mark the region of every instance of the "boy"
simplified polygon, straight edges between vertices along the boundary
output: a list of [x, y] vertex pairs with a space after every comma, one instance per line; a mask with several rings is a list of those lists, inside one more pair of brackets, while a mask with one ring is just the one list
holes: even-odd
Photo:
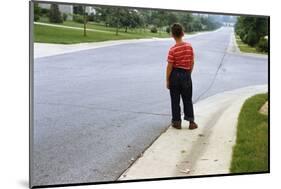
[[181, 129], [181, 120], [180, 97], [181, 97], [183, 101], [184, 111], [184, 119], [190, 122], [189, 129], [195, 129], [198, 127], [194, 120], [194, 114], [192, 100], [192, 86], [191, 73], [193, 69], [194, 61], [193, 49], [191, 45], [183, 41], [184, 31], [183, 33], [183, 28], [180, 24], [176, 23], [172, 25], [171, 30], [172, 36], [175, 40], [176, 44], [170, 48], [168, 55], [167, 61], [168, 61], [166, 73], [166, 86], [170, 91], [172, 114], [172, 126], [177, 129]]

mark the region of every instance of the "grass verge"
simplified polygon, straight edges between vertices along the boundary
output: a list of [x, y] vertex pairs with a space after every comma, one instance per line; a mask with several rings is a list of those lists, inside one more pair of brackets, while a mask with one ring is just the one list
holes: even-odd
[[247, 99], [243, 106], [239, 115], [238, 121], [237, 134], [236, 144], [234, 147], [232, 157], [231, 167], [230, 169], [231, 173], [263, 172], [268, 171], [268, 116], [259, 113], [259, 110], [262, 106], [268, 99], [268, 94], [259, 94]]
[[249, 45], [244, 43], [240, 38], [239, 36], [235, 34], [236, 41], [239, 48], [241, 52], [249, 53], [264, 54], [266, 55], [267, 53], [256, 51], [258, 50], [254, 47], [249, 46]]
[[[141, 32], [140, 30], [124, 32], [121, 28], [118, 35], [115, 34], [115, 29], [111, 28], [106, 28], [102, 26], [92, 25], [94, 24], [88, 24], [87, 29], [95, 29], [100, 31], [87, 31], [87, 35], [85, 38], [83, 35], [83, 30], [79, 30], [67, 28], [54, 27], [50, 26], [34, 24], [34, 30], [35, 42], [48, 43], [68, 44], [88, 42], [95, 42], [112, 40], [133, 39], [149, 38], [156, 37], [164, 38], [165, 37], [169, 37], [169, 34], [165, 33], [161, 33], [161, 35], [154, 33], [149, 32], [151, 31]], [[72, 22], [66, 22], [62, 25], [69, 26], [83, 28], [83, 25], [78, 23]]]

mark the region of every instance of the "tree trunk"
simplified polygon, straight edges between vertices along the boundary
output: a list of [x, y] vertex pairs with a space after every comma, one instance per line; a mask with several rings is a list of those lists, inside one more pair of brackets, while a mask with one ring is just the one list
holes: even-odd
[[119, 24], [117, 22], [116, 32], [116, 36], [118, 36], [119, 30]]
[[84, 37], [88, 36], [87, 35], [86, 30], [86, 6], [84, 6], [83, 9], [84, 25]]
[[119, 9], [117, 9], [117, 23], [116, 32], [116, 36], [118, 36], [119, 28]]

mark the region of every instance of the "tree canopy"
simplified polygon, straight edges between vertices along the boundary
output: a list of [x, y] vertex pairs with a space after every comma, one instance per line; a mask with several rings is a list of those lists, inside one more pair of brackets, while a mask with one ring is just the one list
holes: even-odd
[[198, 31], [205, 30], [212, 30], [217, 28], [222, 25], [217, 21], [211, 17], [204, 15], [193, 15], [192, 13], [184, 12], [180, 12], [161, 10], [153, 10], [135, 9], [125, 8], [103, 7], [96, 7], [96, 19], [95, 21], [99, 22], [103, 22], [106, 26], [115, 27], [117, 26], [121, 28], [125, 28], [126, 33], [128, 28], [132, 29], [137, 28], [147, 28], [145, 27], [154, 28], [158, 28], [158, 31], [162, 31], [166, 28], [171, 26], [174, 23], [178, 22], [182, 24], [186, 32]]
[[249, 44], [247, 45], [253, 46], [257, 45], [261, 38], [263, 38], [268, 35], [268, 22], [267, 18], [263, 17], [239, 16], [241, 17], [238, 17], [237, 22], [235, 26], [235, 31], [239, 36], [243, 42]]

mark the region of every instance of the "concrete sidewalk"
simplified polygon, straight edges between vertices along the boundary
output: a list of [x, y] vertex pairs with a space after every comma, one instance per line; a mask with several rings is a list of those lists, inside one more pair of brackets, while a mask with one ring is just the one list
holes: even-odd
[[[84, 28], [82, 27], [78, 27], [68, 26], [57, 24], [44, 23], [40, 22], [34, 22], [35, 25], [40, 25], [53, 27], [62, 28], [71, 29], [80, 30], [84, 30]], [[88, 28], [85, 30], [90, 31], [103, 33], [107, 33], [111, 34], [116, 32], [113, 31], [107, 31], [95, 29], [90, 29]]]
[[62, 54], [69, 53], [86, 50], [107, 47], [117, 45], [132, 43], [147, 42], [163, 40], [173, 40], [170, 38], [153, 38], [151, 39], [137, 39], [119, 40], [115, 40], [100, 42], [83, 43], [73, 44], [60, 44], [40, 43], [34, 43], [34, 58], [38, 58], [52, 56]]
[[236, 140], [236, 128], [238, 115], [243, 104], [246, 99], [256, 94], [267, 92], [267, 85], [260, 85], [258, 86], [252, 86], [231, 91], [224, 92], [208, 98], [195, 104], [195, 115], [199, 128], [195, 130], [188, 130], [188, 122], [183, 122], [183, 130], [177, 130], [171, 127], [158, 138], [131, 167], [124, 172], [118, 180], [122, 180], [173, 177], [199, 175], [224, 174], [229, 172], [233, 147]]

